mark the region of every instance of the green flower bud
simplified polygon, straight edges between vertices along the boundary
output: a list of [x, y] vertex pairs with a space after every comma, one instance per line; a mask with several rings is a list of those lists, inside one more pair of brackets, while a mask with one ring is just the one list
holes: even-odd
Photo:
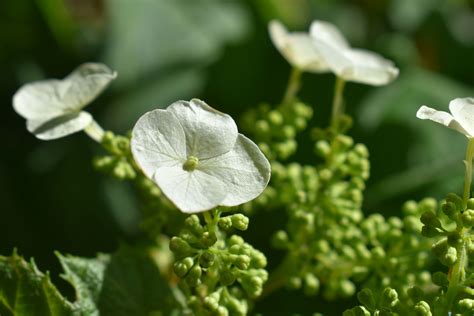
[[356, 290], [356, 287], [353, 282], [352, 282], [349, 280], [342, 280], [339, 285], [340, 287], [341, 295], [344, 297], [348, 297], [353, 296]]
[[169, 246], [171, 251], [177, 255], [179, 257], [184, 256], [192, 252], [192, 248], [191, 247], [186, 241], [179, 237], [176, 237], [176, 236], [171, 238]]
[[262, 291], [263, 281], [260, 277], [256, 276], [253, 276], [249, 278], [242, 278], [241, 284], [244, 289], [248, 294], [251, 297], [256, 297], [260, 295]]
[[184, 222], [184, 225], [194, 233], [199, 235], [203, 233], [204, 228], [203, 227], [200, 223], [199, 217], [197, 215], [193, 214], [186, 218]]
[[287, 283], [288, 288], [296, 290], [296, 289], [300, 289], [302, 285], [302, 281], [301, 278], [293, 276], [293, 277], [288, 278]]
[[371, 290], [367, 288], [365, 288], [358, 292], [357, 297], [360, 303], [362, 304], [371, 310], [374, 310], [376, 306], [375, 299]]
[[436, 228], [441, 228], [441, 223], [439, 219], [437, 218], [436, 214], [430, 211], [427, 211], [423, 213], [420, 219], [421, 221], [424, 225]]
[[354, 146], [354, 152], [355, 152], [360, 156], [364, 158], [368, 158], [369, 156], [369, 152], [366, 146], [363, 144], [362, 144], [359, 143]]
[[419, 301], [414, 307], [414, 309], [416, 313], [416, 315], [423, 316], [432, 316], [431, 310], [430, 307], [427, 302], [423, 301]]
[[245, 300], [240, 301], [234, 297], [230, 296], [227, 299], [226, 306], [233, 316], [234, 315], [243, 316], [247, 315], [248, 311], [248, 306]]
[[474, 198], [470, 198], [469, 200], [468, 198], [467, 205], [467, 209], [474, 209]]
[[398, 301], [398, 294], [396, 290], [391, 288], [385, 288], [382, 293], [381, 302], [380, 302], [382, 306], [387, 307], [393, 307]]
[[447, 287], [449, 286], [449, 282], [448, 277], [445, 273], [441, 272], [435, 272], [432, 276], [432, 280], [434, 284], [435, 284], [442, 287]]
[[461, 197], [456, 194], [452, 193], [449, 193], [446, 197], [446, 201], [454, 204], [456, 209], [460, 211], [462, 210], [463, 206], [463, 201]]
[[297, 116], [303, 117], [304, 118], [309, 119], [312, 117], [313, 113], [313, 111], [311, 107], [306, 105], [305, 104], [301, 102], [296, 102], [298, 103], [294, 103], [293, 108]]
[[243, 231], [247, 230], [249, 222], [249, 218], [246, 216], [242, 214], [235, 214], [231, 216], [232, 226], [237, 229], [241, 231]]
[[202, 274], [202, 270], [200, 266], [198, 265], [194, 265], [188, 273], [185, 279], [187, 283], [191, 286], [195, 286], [199, 284], [199, 280]]
[[237, 245], [241, 246], [240, 245], [244, 244], [244, 241], [242, 237], [237, 235], [233, 235], [229, 238], [228, 242], [229, 246]]
[[295, 137], [296, 135], [296, 131], [294, 127], [290, 125], [284, 125], [282, 129], [283, 136], [287, 139], [291, 139]]
[[474, 300], [472, 299], [464, 298], [466, 299], [461, 299], [458, 303], [459, 308], [463, 313], [467, 313], [472, 314], [474, 311]]
[[447, 202], [442, 205], [442, 210], [450, 219], [455, 220], [456, 216], [458, 212], [456, 206], [453, 202]]
[[323, 181], [330, 181], [333, 176], [333, 175], [332, 171], [326, 168], [325, 169], [321, 169], [319, 172], [320, 179]]
[[296, 117], [298, 118], [295, 118], [293, 123], [295, 127], [299, 130], [303, 130], [307, 127], [307, 123], [306, 119], [300, 117]]
[[406, 202], [405, 202], [402, 208], [404, 214], [409, 215], [417, 215], [418, 213], [418, 205], [415, 201], [411, 200]]
[[[469, 228], [473, 226], [474, 226], [474, 210], [472, 209], [467, 209], [462, 213], [461, 218], [462, 222], [464, 227]], [[474, 200], [474, 199], [470, 199], [470, 200]]]
[[216, 293], [214, 293], [204, 298], [204, 306], [211, 311], [217, 311], [217, 310], [219, 306], [219, 302], [220, 296], [212, 295]]
[[287, 231], [279, 230], [273, 235], [272, 242], [273, 247], [277, 249], [284, 249], [288, 247], [289, 241], [288, 234], [285, 232]]
[[447, 266], [451, 266], [455, 264], [457, 260], [457, 252], [456, 248], [452, 247], [448, 247], [446, 254], [444, 256], [443, 260], [440, 261]]
[[[371, 316], [371, 314], [365, 307], [361, 306], [357, 306], [355, 307], [349, 311], [353, 314], [349, 314], [347, 315], [361, 316]], [[347, 314], [343, 313], [343, 316], [344, 316]]]
[[273, 110], [268, 113], [268, 119], [271, 124], [275, 126], [279, 126], [283, 124], [284, 119], [281, 113], [276, 110]]
[[261, 269], [265, 268], [267, 264], [267, 260], [265, 255], [261, 252], [257, 250], [254, 250], [252, 254], [251, 263], [255, 268]]
[[424, 199], [420, 201], [419, 206], [420, 212], [436, 212], [437, 207], [437, 203], [436, 199], [432, 198], [424, 198]]
[[236, 280], [236, 276], [231, 272], [228, 270], [224, 270], [226, 271], [222, 271], [219, 276], [219, 280], [221, 284], [221, 285], [226, 286], [232, 285], [235, 281]]
[[173, 269], [176, 274], [178, 277], [183, 278], [188, 272], [194, 264], [194, 260], [190, 257], [187, 257], [183, 259], [175, 262], [173, 265]]
[[308, 296], [316, 295], [319, 291], [320, 283], [319, 279], [314, 275], [310, 273], [309, 273], [305, 275], [304, 280], [304, 293]]
[[383, 248], [381, 247], [374, 247], [371, 251], [373, 258], [373, 259], [377, 261], [382, 260], [385, 258], [386, 254]]
[[353, 142], [354, 143], [352, 138], [346, 135], [340, 134], [338, 134], [334, 139], [335, 145], [342, 149], [342, 150], [346, 150], [353, 146]]
[[331, 148], [328, 142], [324, 140], [321, 140], [317, 142], [316, 141], [315, 148], [316, 153], [322, 157], [327, 157], [331, 152]]
[[217, 310], [217, 316], [228, 316], [229, 314], [228, 310], [223, 306], [219, 306]]
[[200, 240], [203, 245], [208, 248], [215, 244], [217, 241], [217, 237], [215, 234], [215, 233], [208, 232], [204, 232], [202, 235], [201, 240]]
[[227, 217], [221, 217], [218, 222], [218, 226], [223, 230], [227, 231], [231, 229], [232, 227], [232, 220], [230, 216], [225, 216]]
[[215, 260], [215, 255], [211, 253], [206, 251], [207, 252], [203, 252], [199, 258], [199, 263], [203, 268], [207, 268], [213, 265]]
[[267, 121], [262, 120], [258, 120], [257, 122], [256, 120], [255, 127], [256, 128], [255, 130], [258, 136], [259, 135], [266, 135], [270, 130], [270, 126]]
[[249, 256], [245, 255], [239, 255], [235, 257], [234, 264], [238, 269], [242, 270], [246, 270], [249, 268], [250, 262], [251, 260]]

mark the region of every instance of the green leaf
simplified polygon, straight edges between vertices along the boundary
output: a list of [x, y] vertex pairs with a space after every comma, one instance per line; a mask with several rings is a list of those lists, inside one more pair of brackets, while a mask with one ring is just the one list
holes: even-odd
[[153, 259], [150, 251], [126, 247], [122, 247], [119, 251], [112, 255], [100, 254], [95, 258], [83, 258], [56, 253], [64, 270], [62, 277], [72, 285], [76, 292], [76, 301], [70, 302], [62, 295], [51, 281], [49, 275], [39, 271], [33, 261], [29, 263], [15, 253], [10, 257], [0, 257], [0, 309], [1, 315], [29, 316], [94, 315], [148, 315], [154, 313], [158, 315], [169, 315], [176, 304], [168, 285], [162, 278], [157, 265]]

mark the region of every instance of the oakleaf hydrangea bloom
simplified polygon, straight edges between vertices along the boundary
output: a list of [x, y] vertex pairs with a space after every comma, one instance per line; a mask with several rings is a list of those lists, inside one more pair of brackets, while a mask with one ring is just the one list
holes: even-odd
[[16, 92], [13, 98], [13, 106], [16, 112], [27, 120], [26, 124], [28, 131], [34, 134], [37, 138], [45, 140], [57, 139], [82, 130], [91, 125], [94, 121], [92, 116], [87, 112], [81, 110], [93, 101], [107, 86], [116, 77], [116, 73], [112, 71], [105, 65], [98, 63], [86, 63], [81, 65], [63, 80], [52, 79], [30, 83], [23, 86]]
[[271, 39], [273, 43], [278, 50], [292, 66], [304, 71], [320, 73], [318, 72], [326, 72], [329, 70], [321, 55], [316, 50], [312, 39], [308, 33], [302, 32], [297, 32], [289, 33], [281, 22], [274, 20], [270, 22], [268, 27]]
[[455, 130], [463, 134], [467, 137], [470, 138], [474, 137], [474, 98], [459, 98], [452, 100], [449, 104], [449, 109], [451, 113], [436, 110], [426, 106], [421, 106], [415, 115], [420, 119], [428, 119]]
[[131, 147], [134, 158], [145, 174], [157, 184], [163, 192], [183, 213], [194, 213], [209, 210], [217, 206], [235, 206], [254, 199], [265, 189], [270, 177], [270, 164], [256, 145], [242, 134], [238, 133], [236, 124], [230, 116], [214, 109], [201, 100], [194, 99], [190, 101], [179, 101], [172, 104], [165, 109], [157, 109], [144, 114], [137, 122], [132, 132]]
[[360, 49], [352, 49], [340, 31], [332, 24], [322, 21], [313, 21], [310, 28], [310, 34], [313, 40], [313, 44], [317, 52], [328, 68], [338, 76], [346, 81], [356, 82], [375, 86], [384, 85], [395, 79], [398, 75], [399, 71], [392, 62], [373, 52]]

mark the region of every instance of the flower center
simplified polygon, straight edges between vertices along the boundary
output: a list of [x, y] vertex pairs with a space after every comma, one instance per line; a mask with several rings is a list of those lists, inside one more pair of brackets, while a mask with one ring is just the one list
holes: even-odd
[[186, 161], [185, 161], [183, 165], [183, 169], [187, 171], [193, 171], [197, 168], [199, 161], [199, 160], [197, 157], [193, 156], [189, 156]]

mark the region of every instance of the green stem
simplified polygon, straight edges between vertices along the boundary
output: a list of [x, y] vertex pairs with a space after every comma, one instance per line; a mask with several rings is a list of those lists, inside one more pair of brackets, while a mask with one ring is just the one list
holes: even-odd
[[84, 129], [84, 132], [95, 141], [99, 143], [101, 143], [102, 139], [104, 135], [104, 131], [100, 125], [94, 120]]
[[290, 74], [290, 76], [286, 90], [284, 96], [282, 103], [285, 104], [292, 102], [294, 99], [301, 86], [300, 78], [301, 79], [302, 72], [301, 70], [297, 68], [293, 68]]
[[[446, 309], [444, 313], [446, 315], [453, 311], [453, 305], [459, 289], [459, 284], [463, 282], [465, 278], [465, 268], [467, 264], [466, 242], [468, 242], [469, 236], [465, 236], [465, 230], [459, 222], [457, 229], [463, 238], [462, 244], [456, 248], [458, 256], [456, 263], [450, 269], [448, 274], [449, 276], [449, 284], [446, 296]], [[467, 209], [467, 202], [470, 197], [472, 178], [472, 163], [474, 155], [474, 138], [469, 138], [468, 145], [466, 151], [466, 156], [464, 161], [465, 167], [465, 177], [463, 195], [463, 210]]]
[[474, 138], [469, 138], [468, 144], [466, 152], [466, 157], [464, 162], [465, 166], [465, 178], [464, 185], [463, 198], [463, 202], [464, 210], [467, 206], [467, 202], [470, 197], [471, 184], [472, 180], [472, 163], [474, 155]]
[[331, 126], [337, 131], [339, 128], [339, 124], [341, 116], [344, 114], [343, 99], [343, 93], [345, 85], [345, 80], [339, 77], [336, 77], [336, 78], [333, 101], [332, 109]]

